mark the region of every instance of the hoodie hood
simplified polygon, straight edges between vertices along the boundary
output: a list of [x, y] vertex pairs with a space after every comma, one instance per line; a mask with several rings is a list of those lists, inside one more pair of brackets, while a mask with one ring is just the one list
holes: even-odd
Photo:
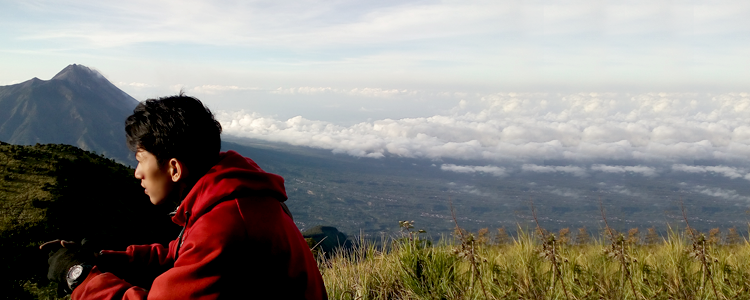
[[189, 215], [190, 220], [196, 220], [220, 202], [237, 198], [255, 195], [268, 196], [275, 198], [281, 202], [287, 200], [284, 184], [284, 179], [278, 175], [265, 172], [252, 160], [230, 150], [230, 151], [220, 153], [220, 158], [218, 163], [199, 179], [177, 209], [172, 218], [173, 222], [184, 227]]

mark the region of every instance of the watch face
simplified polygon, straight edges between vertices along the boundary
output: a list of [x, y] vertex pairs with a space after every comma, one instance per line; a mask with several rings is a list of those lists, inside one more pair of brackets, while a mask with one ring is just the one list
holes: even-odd
[[80, 265], [76, 265], [72, 267], [71, 268], [68, 273], [67, 276], [68, 279], [75, 280], [80, 276], [83, 270], [83, 267]]

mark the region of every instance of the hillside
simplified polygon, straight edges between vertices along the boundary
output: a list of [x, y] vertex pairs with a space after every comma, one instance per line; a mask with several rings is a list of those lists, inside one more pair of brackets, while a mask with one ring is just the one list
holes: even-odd
[[4, 298], [29, 298], [38, 283], [44, 285], [43, 275], [46, 269], [46, 253], [40, 253], [37, 247], [42, 242], [58, 238], [77, 240], [87, 237], [100, 243], [104, 249], [122, 249], [127, 245], [159, 242], [166, 243], [177, 235], [180, 228], [172, 223], [165, 209], [153, 206], [144, 194], [137, 180], [132, 176], [133, 170], [107, 158], [72, 146], [55, 144], [28, 146], [13, 145], [2, 143], [0, 147], [0, 246], [4, 250], [0, 262], [6, 274], [13, 274], [12, 279], [0, 282]]

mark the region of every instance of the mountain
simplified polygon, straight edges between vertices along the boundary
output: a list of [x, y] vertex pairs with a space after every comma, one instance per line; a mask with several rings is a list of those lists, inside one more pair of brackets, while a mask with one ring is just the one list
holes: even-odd
[[116, 87], [98, 72], [82, 65], [72, 64], [65, 68], [48, 81], [34, 78], [18, 84], [7, 86], [0, 86], [0, 141], [21, 145], [32, 145], [38, 143], [68, 144], [77, 146], [85, 150], [93, 151], [126, 164], [136, 164], [125, 144], [124, 121], [138, 103], [135, 99]]

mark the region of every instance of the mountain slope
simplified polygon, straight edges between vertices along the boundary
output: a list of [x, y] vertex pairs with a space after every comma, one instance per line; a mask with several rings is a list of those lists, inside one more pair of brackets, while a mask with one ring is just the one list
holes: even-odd
[[46, 81], [35, 78], [19, 84], [0, 87], [0, 140], [11, 144], [28, 145], [39, 143], [59, 143], [77, 146], [85, 150], [94, 151], [127, 164], [134, 164], [132, 156], [125, 145], [124, 128], [124, 121], [138, 102], [111, 83], [98, 72], [84, 66], [74, 64], [66, 67], [51, 79]]
[[[0, 143], [0, 226], [0, 248], [4, 252], [0, 259], [0, 270], [9, 275], [0, 284], [4, 297], [23, 299], [30, 298], [33, 293], [42, 300], [50, 295], [51, 287], [46, 287], [43, 277], [47, 266], [47, 256], [37, 249], [41, 242], [59, 238], [78, 241], [85, 237], [97, 242], [103, 249], [124, 249], [127, 245], [136, 244], [165, 243], [177, 236], [181, 228], [172, 223], [168, 213], [174, 207], [159, 207], [152, 205], [133, 175], [133, 170], [111, 160], [69, 145], [45, 145], [23, 146]], [[29, 285], [38, 286], [39, 290], [30, 289]]]

